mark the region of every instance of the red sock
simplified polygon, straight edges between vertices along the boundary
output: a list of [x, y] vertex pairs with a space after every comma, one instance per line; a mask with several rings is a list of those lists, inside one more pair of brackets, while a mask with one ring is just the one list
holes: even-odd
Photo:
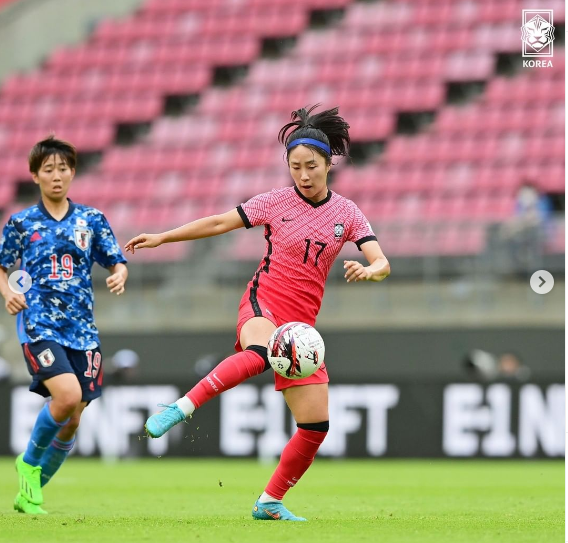
[[281, 500], [289, 489], [295, 485], [312, 463], [319, 447], [327, 435], [327, 432], [308, 430], [299, 427], [296, 433], [292, 437], [285, 447], [281, 455], [280, 461], [265, 490], [265, 492], [276, 499]]
[[223, 392], [234, 387], [249, 378], [262, 373], [265, 369], [265, 362], [262, 356], [253, 350], [246, 350], [230, 356], [217, 365], [211, 372], [192, 388], [186, 395], [197, 408]]

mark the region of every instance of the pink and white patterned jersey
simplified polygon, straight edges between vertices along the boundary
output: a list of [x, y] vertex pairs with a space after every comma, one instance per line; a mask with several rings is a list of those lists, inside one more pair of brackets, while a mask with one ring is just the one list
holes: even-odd
[[363, 243], [377, 239], [364, 215], [353, 202], [329, 190], [326, 198], [316, 204], [304, 197], [295, 186], [273, 190], [256, 196], [236, 208], [247, 228], [264, 225], [266, 244], [265, 254], [253, 278], [248, 285], [249, 299], [257, 315], [261, 315], [257, 299], [262, 299], [273, 313], [289, 321], [300, 321], [314, 325], [323, 297], [325, 283], [332, 265], [345, 242], [352, 241], [360, 248]]

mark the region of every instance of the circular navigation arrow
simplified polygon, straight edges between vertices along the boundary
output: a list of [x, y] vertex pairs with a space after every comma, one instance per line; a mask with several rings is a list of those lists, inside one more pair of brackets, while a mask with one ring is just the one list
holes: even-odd
[[31, 288], [32, 284], [32, 278], [26, 271], [22, 270], [17, 270], [10, 274], [8, 281], [9, 287], [12, 291], [18, 294], [24, 294]]
[[533, 291], [538, 294], [546, 294], [550, 292], [554, 286], [554, 279], [551, 273], [545, 270], [539, 270], [534, 272], [530, 280], [530, 285]]

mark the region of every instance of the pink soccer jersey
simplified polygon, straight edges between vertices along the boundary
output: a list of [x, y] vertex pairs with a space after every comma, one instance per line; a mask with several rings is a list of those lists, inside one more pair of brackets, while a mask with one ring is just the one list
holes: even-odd
[[353, 202], [329, 190], [327, 198], [315, 204], [304, 197], [295, 186], [274, 190], [254, 197], [236, 208], [247, 228], [261, 225], [265, 226], [266, 247], [264, 256], [253, 278], [248, 284], [249, 298], [254, 308], [259, 298], [265, 301], [270, 311], [288, 321], [301, 321], [313, 325], [321, 305], [325, 283], [332, 265], [345, 242], [350, 241], [356, 243], [359, 248], [365, 242], [377, 239], [364, 215]]

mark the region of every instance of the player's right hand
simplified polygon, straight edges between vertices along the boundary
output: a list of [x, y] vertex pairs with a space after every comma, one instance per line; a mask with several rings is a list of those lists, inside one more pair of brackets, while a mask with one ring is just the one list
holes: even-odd
[[134, 255], [135, 249], [148, 248], [154, 248], [162, 244], [161, 234], [148, 234], [144, 233], [134, 237], [130, 241], [126, 243], [124, 247], [127, 252], [129, 251]]
[[6, 309], [11, 315], [15, 315], [21, 311], [28, 308], [24, 294], [18, 294], [11, 291], [5, 296], [5, 305]]

